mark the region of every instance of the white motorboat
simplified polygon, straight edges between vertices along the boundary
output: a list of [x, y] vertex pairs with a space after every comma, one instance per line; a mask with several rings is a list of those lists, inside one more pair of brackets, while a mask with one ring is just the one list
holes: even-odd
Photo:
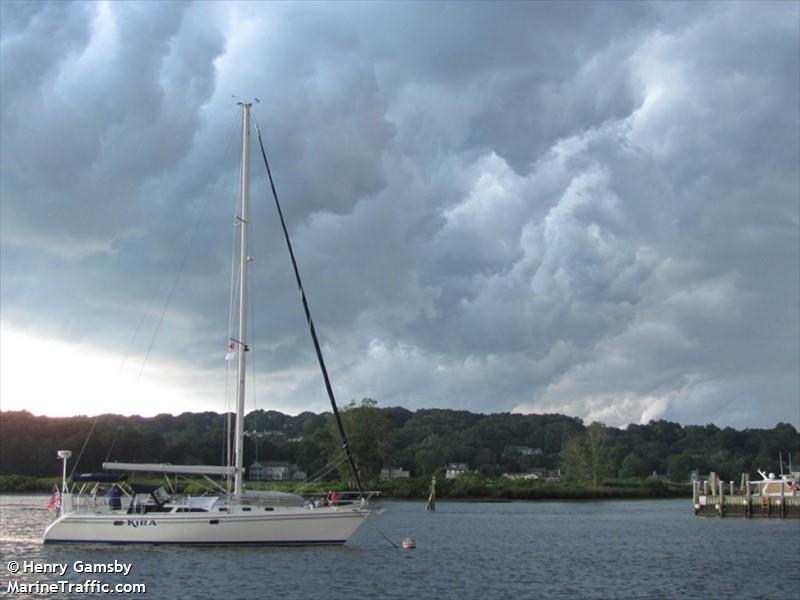
[[762, 476], [762, 481], [751, 482], [752, 489], [751, 493], [757, 496], [779, 497], [796, 496], [800, 496], [800, 478], [796, 473], [782, 474], [778, 477], [773, 473], [768, 474], [761, 470], [757, 471]]

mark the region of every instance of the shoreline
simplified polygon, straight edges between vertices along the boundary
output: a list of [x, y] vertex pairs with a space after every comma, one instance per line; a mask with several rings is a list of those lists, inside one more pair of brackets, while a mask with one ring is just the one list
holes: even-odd
[[[577, 483], [555, 482], [507, 482], [499, 479], [443, 480], [437, 486], [437, 501], [455, 500], [465, 502], [503, 503], [515, 501], [559, 501], [691, 498], [691, 487], [687, 484], [677, 484], [669, 482], [642, 480], [610, 480], [597, 487]], [[429, 493], [429, 482], [426, 477], [417, 479], [386, 481], [370, 487], [381, 492], [381, 498], [394, 500], [425, 501]], [[0, 494], [50, 494], [59, 483], [58, 477], [39, 477], [15, 475], [0, 476]], [[316, 493], [330, 489], [348, 489], [347, 483], [339, 481], [322, 483], [319, 490], [308, 488], [299, 493]], [[250, 489], [273, 489], [290, 492], [297, 486], [284, 483], [268, 485], [259, 482]], [[183, 489], [192, 493], [199, 493], [191, 482]]]

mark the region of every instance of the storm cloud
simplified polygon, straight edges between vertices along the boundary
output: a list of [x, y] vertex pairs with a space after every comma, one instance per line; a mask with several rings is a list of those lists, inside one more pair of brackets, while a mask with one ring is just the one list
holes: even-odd
[[[167, 360], [190, 388], [223, 377], [238, 160], [238, 97], [261, 99], [255, 107], [339, 399], [374, 397], [383, 406], [466, 408], [475, 411], [559, 412], [616, 425], [661, 418], [747, 427], [800, 422], [800, 13], [797, 3], [132, 3], [5, 3], [0, 4], [1, 293], [3, 326], [121, 356], [136, 368]], [[293, 412], [325, 409], [325, 397], [261, 165], [254, 159], [253, 348], [258, 406]], [[145, 400], [122, 411], [152, 414], [171, 409]], [[196, 410], [224, 408], [203, 398]], [[4, 391], [3, 408], [18, 407]]]

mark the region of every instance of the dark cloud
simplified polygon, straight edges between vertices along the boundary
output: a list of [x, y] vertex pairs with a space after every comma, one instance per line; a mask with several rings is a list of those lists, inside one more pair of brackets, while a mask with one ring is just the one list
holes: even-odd
[[[295, 4], [53, 4], [2, 3], [2, 321], [55, 337], [87, 340], [119, 353], [128, 349], [142, 357], [164, 307], [168, 307], [153, 356], [179, 355], [207, 370], [217, 368], [224, 344], [238, 163], [238, 112], [231, 95], [260, 97], [256, 110], [340, 398], [373, 396], [386, 405], [463, 407], [483, 411], [558, 411], [617, 424], [657, 418], [751, 426], [800, 421], [800, 168], [800, 18], [796, 4], [567, 3]], [[287, 258], [259, 162], [255, 160], [254, 327], [261, 402], [283, 409], [324, 408], [324, 399]]]

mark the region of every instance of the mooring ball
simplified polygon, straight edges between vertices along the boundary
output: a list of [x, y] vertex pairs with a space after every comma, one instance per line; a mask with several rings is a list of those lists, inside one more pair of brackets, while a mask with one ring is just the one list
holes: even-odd
[[402, 545], [404, 549], [412, 549], [416, 548], [416, 543], [414, 539], [409, 537], [403, 540]]
[[694, 504], [695, 510], [700, 510], [701, 506], [699, 503]]

